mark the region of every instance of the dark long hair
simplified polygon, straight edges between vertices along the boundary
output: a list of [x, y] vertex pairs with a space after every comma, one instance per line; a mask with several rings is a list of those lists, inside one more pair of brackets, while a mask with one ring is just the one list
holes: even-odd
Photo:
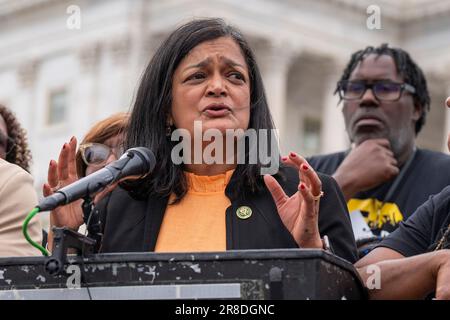
[[[427, 113], [430, 108], [430, 97], [427, 86], [427, 82], [424, 74], [420, 67], [417, 65], [407, 52], [400, 48], [392, 48], [387, 44], [383, 44], [378, 47], [369, 46], [362, 50], [357, 51], [353, 53], [339, 81], [348, 80], [351, 74], [360, 61], [364, 60], [368, 54], [384, 55], [388, 55], [392, 57], [396, 66], [398, 74], [402, 76], [404, 80], [416, 89], [416, 93], [413, 95], [414, 103], [420, 107], [422, 112], [420, 117], [415, 124], [415, 131], [416, 135], [419, 133], [425, 123]], [[335, 94], [339, 92], [339, 84], [336, 89]]]
[[[166, 135], [166, 124], [172, 103], [172, 81], [174, 73], [181, 61], [195, 47], [203, 42], [213, 40], [220, 37], [230, 37], [239, 45], [247, 64], [250, 76], [250, 115], [249, 128], [256, 129], [273, 129], [273, 124], [267, 103], [261, 75], [253, 53], [248, 44], [240, 32], [220, 19], [198, 19], [187, 23], [178, 28], [162, 43], [149, 63], [142, 77], [131, 115], [126, 143], [127, 147], [144, 146], [150, 148], [154, 153], [157, 160], [157, 165], [151, 176], [138, 189], [131, 192], [140, 197], [149, 195], [168, 196], [173, 192], [176, 196], [175, 202], [179, 201], [187, 193], [187, 185], [183, 170], [183, 165], [175, 165], [171, 160], [171, 150], [175, 144]], [[240, 178], [234, 190], [236, 194], [243, 192], [257, 192], [261, 187], [260, 164], [239, 164], [234, 171]], [[266, 142], [270, 147], [270, 140]]]

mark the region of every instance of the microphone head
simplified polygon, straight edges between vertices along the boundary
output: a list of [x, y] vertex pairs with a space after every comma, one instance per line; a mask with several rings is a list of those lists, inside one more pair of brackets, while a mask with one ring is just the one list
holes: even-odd
[[139, 173], [133, 176], [128, 179], [120, 181], [120, 186], [124, 189], [128, 191], [133, 197], [140, 199], [140, 188], [145, 179], [153, 170], [156, 164], [156, 159], [152, 151], [145, 147], [135, 147], [127, 150], [124, 154], [120, 159], [125, 158], [130, 158], [129, 162], [134, 162], [136, 165], [132, 167], [139, 167]]
[[146, 175], [152, 172], [155, 166], [156, 162], [155, 156], [151, 150], [145, 147], [135, 147], [127, 150], [121, 158], [125, 157], [129, 157], [132, 158], [138, 156], [142, 162], [142, 165], [146, 168], [142, 169], [146, 172], [145, 176]]
[[118, 177], [118, 180], [138, 180], [144, 178], [152, 172], [155, 166], [156, 162], [155, 156], [152, 151], [145, 147], [135, 147], [127, 150], [119, 159], [105, 167], [115, 167], [115, 169], [119, 169], [121, 173]]

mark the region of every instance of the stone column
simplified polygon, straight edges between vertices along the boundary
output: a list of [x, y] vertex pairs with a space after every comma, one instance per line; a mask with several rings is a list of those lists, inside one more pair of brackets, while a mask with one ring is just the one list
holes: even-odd
[[[25, 62], [18, 66], [17, 71], [17, 77], [21, 92], [25, 94], [27, 93], [31, 93], [34, 89], [36, 83], [39, 66], [39, 62], [36, 60], [30, 60]], [[19, 104], [22, 106], [26, 106], [27, 110], [30, 106], [27, 104]]]
[[324, 101], [322, 117], [321, 153], [329, 153], [343, 150], [347, 148], [349, 143], [348, 137], [345, 128], [345, 124], [342, 112], [342, 101], [338, 106], [339, 98], [338, 94], [334, 95], [334, 90], [335, 92], [337, 82], [340, 77], [340, 73], [343, 68], [335, 64], [327, 65], [327, 70], [323, 89]]
[[98, 119], [98, 110], [99, 80], [99, 67], [102, 48], [100, 43], [93, 43], [82, 47], [78, 53], [78, 57], [80, 66], [80, 72], [78, 81], [76, 82], [75, 95], [77, 98], [77, 104], [73, 111], [79, 114], [83, 114], [86, 116], [83, 121], [77, 123], [77, 137], [80, 142], [85, 133], [90, 129], [92, 122]]
[[15, 98], [15, 104], [18, 110], [14, 110], [21, 122], [22, 127], [26, 128], [28, 138], [30, 146], [34, 150], [35, 138], [38, 131], [39, 122], [35, 120], [39, 118], [36, 109], [36, 98], [35, 87], [40, 64], [38, 60], [29, 60], [18, 66], [17, 71], [17, 75], [19, 86], [19, 90], [20, 94]]
[[132, 89], [130, 63], [130, 56], [132, 44], [130, 35], [127, 34], [109, 43], [108, 47], [109, 51], [111, 67], [111, 73], [109, 79], [110, 86], [110, 91], [105, 97], [106, 91], [103, 97], [107, 99], [108, 103], [105, 107], [104, 111], [111, 113], [127, 110], [130, 105], [133, 92]]
[[288, 129], [287, 131], [285, 125], [287, 94], [287, 83], [288, 71], [292, 61], [297, 52], [297, 50], [286, 43], [280, 42], [272, 42], [260, 41], [256, 46], [255, 50], [256, 52], [258, 63], [260, 67], [266, 91], [269, 106], [275, 125], [279, 132], [280, 142], [282, 152], [286, 151], [283, 147], [283, 141], [289, 138], [286, 136]]

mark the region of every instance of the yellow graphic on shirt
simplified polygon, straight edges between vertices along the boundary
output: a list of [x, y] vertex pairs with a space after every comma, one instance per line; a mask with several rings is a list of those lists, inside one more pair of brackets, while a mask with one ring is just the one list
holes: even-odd
[[393, 231], [400, 222], [403, 221], [403, 216], [398, 207], [395, 203], [387, 202], [382, 202], [373, 198], [361, 200], [359, 199], [352, 199], [347, 203], [348, 209], [350, 213], [356, 210], [360, 210], [363, 216], [364, 216], [365, 220], [372, 231], [377, 231], [385, 230], [389, 232]]

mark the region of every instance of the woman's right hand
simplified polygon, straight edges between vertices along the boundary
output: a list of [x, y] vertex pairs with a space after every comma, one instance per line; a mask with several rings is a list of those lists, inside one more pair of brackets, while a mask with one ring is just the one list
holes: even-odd
[[[51, 195], [59, 189], [68, 185], [78, 180], [78, 177], [76, 169], [76, 162], [75, 158], [76, 154], [77, 140], [73, 136], [69, 143], [65, 143], [59, 155], [58, 162], [51, 160], [49, 165], [48, 174], [48, 182], [43, 185], [43, 195], [46, 197]], [[50, 235], [52, 227], [62, 227], [64, 226], [76, 230], [84, 223], [83, 218], [83, 213], [81, 208], [82, 200], [79, 200], [66, 205], [58, 207], [50, 213]]]
[[281, 158], [284, 164], [292, 166], [298, 171], [299, 179], [298, 191], [291, 196], [287, 196], [282, 188], [275, 178], [269, 175], [264, 175], [264, 181], [268, 190], [272, 196], [283, 224], [291, 234], [300, 248], [323, 248], [323, 243], [320, 237], [318, 221], [319, 211], [319, 201], [323, 194], [322, 189], [322, 183], [317, 174], [304, 158], [295, 153], [291, 152], [288, 157]]

